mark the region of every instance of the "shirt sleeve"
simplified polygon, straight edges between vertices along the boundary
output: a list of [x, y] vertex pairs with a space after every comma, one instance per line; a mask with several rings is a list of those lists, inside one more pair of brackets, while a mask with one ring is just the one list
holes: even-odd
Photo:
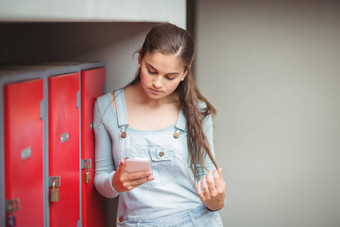
[[[207, 138], [212, 156], [215, 158], [214, 146], [213, 141], [213, 123], [211, 114], [209, 114], [204, 120], [203, 124], [203, 128], [205, 135]], [[216, 169], [214, 165], [209, 156], [210, 155], [206, 155], [204, 162], [205, 166], [208, 170], [202, 168], [201, 166], [199, 169], [199, 178], [201, 182], [203, 175], [207, 174], [209, 169], [210, 170], [212, 170]]]
[[[213, 122], [212, 115], [210, 114], [206, 116], [203, 122], [203, 130], [207, 138], [212, 156], [215, 158], [214, 146], [213, 137]], [[198, 166], [199, 174], [199, 179], [201, 182], [203, 175], [207, 174], [209, 169], [210, 170], [212, 170], [216, 169], [214, 165], [209, 156], [210, 155], [206, 155], [204, 162], [205, 166], [208, 170], [204, 169], [201, 167], [198, 161], [198, 159], [196, 165]], [[203, 109], [206, 108], [206, 103], [202, 101], [200, 101], [199, 104], [199, 108]]]
[[101, 115], [100, 107], [97, 100], [94, 106], [94, 115], [93, 122], [94, 126], [95, 144], [95, 171], [94, 184], [98, 192], [105, 197], [110, 198], [114, 198], [120, 194], [114, 188], [112, 183], [112, 179], [115, 172], [114, 161], [112, 155], [112, 143], [111, 138], [105, 126], [102, 113]]

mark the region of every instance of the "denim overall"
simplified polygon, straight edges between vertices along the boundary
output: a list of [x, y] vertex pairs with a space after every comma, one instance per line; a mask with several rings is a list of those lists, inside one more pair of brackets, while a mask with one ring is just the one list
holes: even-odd
[[183, 227], [188, 226], [223, 226], [220, 217], [217, 212], [208, 211], [197, 195], [193, 175], [187, 163], [187, 158], [184, 152], [183, 145], [179, 137], [186, 136], [186, 120], [182, 111], [180, 111], [176, 124], [159, 130], [150, 131], [138, 130], [128, 127], [128, 123], [124, 91], [123, 89], [115, 91], [115, 99], [117, 112], [118, 124], [121, 134], [119, 142], [119, 150], [114, 154], [115, 164], [118, 167], [120, 160], [127, 158], [148, 158], [151, 160], [152, 172], [155, 179], [140, 186], [128, 192], [120, 193], [117, 217], [117, 226], [179, 226]]

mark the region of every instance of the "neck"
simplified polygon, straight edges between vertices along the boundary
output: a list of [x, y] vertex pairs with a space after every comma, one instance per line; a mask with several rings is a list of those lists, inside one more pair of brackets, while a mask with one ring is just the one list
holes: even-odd
[[172, 93], [172, 94], [159, 99], [153, 99], [148, 96], [145, 92], [143, 88], [139, 82], [138, 84], [134, 85], [133, 85], [130, 87], [132, 90], [134, 94], [134, 101], [140, 103], [140, 104], [144, 104], [152, 107], [156, 107], [161, 105], [173, 102], [176, 102], [178, 99], [176, 94], [174, 93]]

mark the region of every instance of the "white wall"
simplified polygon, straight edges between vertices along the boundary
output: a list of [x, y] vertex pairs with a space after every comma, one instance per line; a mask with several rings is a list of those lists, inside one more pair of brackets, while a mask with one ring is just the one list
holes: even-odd
[[159, 21], [175, 23], [182, 27], [185, 27], [186, 13], [185, 14], [186, 4], [186, 0], [127, 0], [71, 0], [60, 0], [56, 1], [52, 0], [1, 0], [0, 5], [0, 21], [17, 22], [39, 21], [52, 22], [95, 22], [109, 21], [138, 22], [152, 22]]
[[197, 44], [196, 75], [200, 89], [215, 106], [218, 111], [215, 121], [215, 147], [217, 158], [227, 182], [227, 205], [221, 212], [225, 226], [249, 227], [278, 226], [287, 227], [340, 226], [340, 107], [340, 4], [336, 1], [237, 1], [197, 0], [196, 38]]

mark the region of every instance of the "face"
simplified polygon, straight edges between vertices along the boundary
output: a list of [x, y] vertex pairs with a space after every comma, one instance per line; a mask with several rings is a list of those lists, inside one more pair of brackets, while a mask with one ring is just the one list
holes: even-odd
[[147, 95], [152, 99], [160, 99], [165, 97], [173, 93], [181, 81], [187, 74], [187, 70], [185, 70], [183, 65], [175, 54], [166, 55], [156, 52], [155, 53], [149, 54], [144, 55], [143, 59], [139, 58], [140, 68], [140, 83], [144, 90]]

